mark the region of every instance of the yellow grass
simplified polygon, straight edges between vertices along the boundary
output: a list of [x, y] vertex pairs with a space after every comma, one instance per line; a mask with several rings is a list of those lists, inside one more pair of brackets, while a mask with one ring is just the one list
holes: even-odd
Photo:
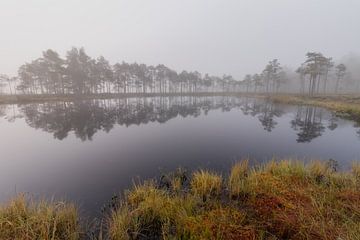
[[239, 196], [247, 193], [248, 189], [247, 179], [248, 175], [248, 160], [244, 160], [235, 164], [234, 164], [231, 170], [228, 182], [228, 187], [231, 195], [234, 196]]
[[201, 196], [205, 198], [207, 197], [219, 195], [221, 190], [222, 184], [222, 178], [220, 175], [205, 170], [201, 170], [194, 173], [192, 179], [191, 184], [191, 188], [195, 195]]
[[[119, 228], [122, 237], [113, 239], [130, 239], [135, 235], [128, 232], [136, 231], [138, 235], [151, 238], [155, 236], [161, 239], [318, 239], [322, 240], [359, 239], [360, 233], [360, 182], [355, 179], [359, 177], [359, 163], [354, 163], [352, 172], [339, 173], [334, 171], [327, 163], [314, 161], [306, 165], [298, 161], [285, 160], [281, 161], [272, 161], [264, 165], [255, 167], [249, 171], [248, 161], [243, 161], [234, 165], [231, 170], [226, 185], [222, 184], [222, 176], [208, 171], [197, 171], [192, 176], [190, 188], [177, 192], [163, 190], [156, 187], [155, 183], [136, 186], [132, 194], [128, 194], [124, 201], [124, 208], [114, 212], [110, 221], [110, 232], [113, 232], [118, 220], [121, 224]], [[220, 194], [228, 189], [230, 194]], [[206, 195], [206, 202], [201, 198]], [[243, 196], [236, 199], [232, 196]]]
[[74, 205], [61, 202], [54, 202], [40, 201], [39, 203], [35, 203], [30, 200], [27, 200], [24, 195], [19, 195], [0, 208], [0, 239], [33, 240], [33, 239], [56, 240], [74, 240], [80, 238], [80, 230], [77, 211]]
[[[176, 183], [178, 175], [174, 174], [169, 180], [174, 187], [163, 187], [154, 180], [138, 184], [126, 192], [116, 208], [106, 217], [105, 234], [98, 234], [112, 240], [147, 239], [285, 239], [351, 240], [360, 238], [360, 162], [354, 162], [350, 172], [338, 172], [327, 162], [313, 161], [308, 164], [291, 160], [271, 161], [266, 164], [249, 168], [249, 162], [246, 160], [233, 165], [226, 179], [216, 173], [203, 170], [191, 174], [190, 184]], [[76, 209], [73, 205], [60, 202], [41, 201], [36, 203], [27, 199], [22, 194], [0, 207], [0, 239], [14, 239], [18, 240], [43, 239], [47, 240], [80, 239], [85, 235], [81, 233]]]

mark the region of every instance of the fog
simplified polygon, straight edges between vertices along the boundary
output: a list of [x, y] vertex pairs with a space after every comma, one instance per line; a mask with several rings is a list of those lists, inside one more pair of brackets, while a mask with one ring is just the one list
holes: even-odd
[[230, 74], [239, 79], [248, 73], [261, 72], [269, 60], [276, 58], [285, 66], [295, 69], [304, 61], [306, 52], [312, 51], [321, 52], [326, 56], [333, 58], [336, 62], [359, 54], [360, 33], [359, 29], [360, 15], [360, 0], [272, 0], [229, 0], [225, 1], [215, 0], [183, 0], [179, 1], [159, 0], [146, 1], [132, 0], [110, 0], [106, 1], [94, 0], [83, 1], [75, 0], [56, 1], [52, 0], [2, 0], [0, 4], [0, 27], [1, 31], [0, 44], [0, 72], [12, 75], [16, 74], [19, 66], [36, 58], [45, 50], [51, 48], [63, 55], [73, 46], [84, 47], [91, 56], [102, 55], [112, 63], [124, 61], [144, 63], [150, 65], [164, 64], [177, 71], [186, 70], [217, 75]]

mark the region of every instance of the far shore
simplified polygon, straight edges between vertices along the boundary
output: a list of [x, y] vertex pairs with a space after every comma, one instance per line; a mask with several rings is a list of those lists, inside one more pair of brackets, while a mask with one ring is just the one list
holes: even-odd
[[293, 93], [257, 93], [235, 92], [198, 92], [182, 93], [178, 92], [176, 93], [110, 93], [88, 94], [28, 94], [6, 95], [0, 95], [0, 104], [22, 104], [48, 102], [64, 101], [68, 102], [80, 100], [103, 99], [139, 98], [150, 97], [186, 97], [190, 96], [197, 97], [225, 96], [242, 97], [254, 97], [267, 99], [274, 102], [287, 104], [302, 105], [309, 105], [321, 107], [328, 109], [345, 118], [360, 122], [360, 94], [320, 94], [311, 96]]
[[169, 97], [192, 96], [200, 97], [213, 96], [234, 96], [239, 97], [243, 96], [248, 97], [257, 97], [268, 98], [280, 102], [297, 103], [295, 104], [304, 103], [299, 100], [306, 100], [337, 101], [355, 104], [360, 104], [360, 94], [320, 94], [311, 96], [295, 93], [265, 93], [261, 92], [257, 93], [251, 92], [248, 93], [244, 92], [188, 92], [182, 93], [178, 92], [162, 93], [157, 92], [119, 93], [108, 93], [86, 94], [11, 94], [0, 94], [0, 104], [22, 104], [38, 102], [53, 101], [70, 101], [79, 100], [102, 99], [129, 98], [152, 97]]
[[[55, 101], [70, 101], [79, 100], [102, 99], [130, 98], [147, 97], [160, 97], [158, 96], [167, 97], [194, 96], [204, 97], [207, 96], [236, 96], [244, 93], [234, 92], [210, 92], [182, 93], [179, 92], [175, 93], [110, 93], [88, 94], [27, 94], [5, 95], [0, 95], [0, 104], [22, 104], [38, 102]], [[248, 95], [254, 95], [253, 93]]]

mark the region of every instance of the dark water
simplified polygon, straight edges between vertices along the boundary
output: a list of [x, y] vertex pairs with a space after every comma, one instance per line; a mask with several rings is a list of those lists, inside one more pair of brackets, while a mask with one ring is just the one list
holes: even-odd
[[128, 187], [137, 176], [143, 179], [156, 176], [181, 166], [191, 170], [201, 168], [213, 169], [226, 173], [232, 163], [248, 156], [255, 162], [267, 161], [274, 156], [278, 158], [286, 157], [302, 159], [336, 159], [344, 169], [354, 160], [360, 159], [360, 131], [354, 122], [338, 118], [328, 111], [317, 107], [279, 105], [259, 99], [220, 97], [159, 97], [152, 98], [109, 100], [98, 100], [75, 102], [57, 102], [21, 105], [0, 105], [0, 153], [0, 201], [4, 201], [17, 192], [29, 192], [37, 196], [52, 196], [69, 199], [80, 204], [84, 212], [96, 214], [104, 203], [110, 199], [112, 195]]

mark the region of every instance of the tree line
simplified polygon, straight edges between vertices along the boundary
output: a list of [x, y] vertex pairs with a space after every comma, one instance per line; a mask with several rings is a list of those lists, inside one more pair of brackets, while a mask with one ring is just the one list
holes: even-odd
[[[331, 57], [325, 57], [322, 53], [314, 52], [308, 52], [306, 55], [306, 60], [294, 71], [298, 74], [298, 78], [294, 81], [299, 81], [299, 92], [303, 94], [311, 95], [328, 92], [328, 85], [330, 73], [332, 73], [334, 84], [333, 82], [334, 87], [333, 92], [338, 94], [340, 85], [348, 73], [347, 68], [342, 62], [336, 66]], [[247, 93], [251, 88], [255, 93], [260, 87], [263, 92], [270, 93], [270, 92], [275, 93], [279, 92], [280, 87], [294, 80], [289, 78], [288, 76], [288, 72], [284, 70], [277, 59], [274, 59], [267, 64], [262, 72], [253, 75], [249, 74], [246, 75], [243, 81], [245, 84]]]
[[83, 48], [72, 48], [66, 55], [65, 59], [61, 58], [58, 53], [52, 50], [44, 51], [41, 57], [29, 63], [26, 63], [19, 68], [18, 73], [19, 83], [16, 90], [24, 94], [87, 94], [110, 93], [172, 93], [199, 92], [232, 91], [237, 88], [239, 83], [230, 75], [225, 75], [221, 77], [206, 75], [202, 76], [198, 71], [191, 72], [185, 71], [178, 73], [164, 65], [150, 66], [143, 64], [122, 62], [111, 65], [108, 60], [101, 56], [95, 59], [88, 56]]
[[0, 75], [0, 88], [8, 85], [9, 93], [36, 94], [91, 94], [114, 93], [157, 93], [161, 94], [172, 93], [225, 92], [248, 92], [277, 93], [285, 90], [281, 88], [295, 82], [299, 93], [311, 95], [328, 92], [329, 79], [332, 80], [333, 92], [338, 93], [343, 80], [348, 74], [347, 67], [342, 63], [335, 66], [334, 60], [320, 53], [312, 52], [307, 53], [305, 61], [296, 70], [297, 77], [291, 76], [291, 72], [283, 67], [277, 59], [271, 60], [260, 73], [246, 75], [242, 81], [234, 79], [231, 75], [213, 76], [207, 74], [203, 75], [197, 71], [183, 71], [179, 73], [164, 65], [150, 66], [143, 64], [122, 62], [111, 65], [108, 60], [101, 56], [95, 59], [88, 56], [83, 48], [73, 47], [63, 59], [56, 51], [50, 49], [43, 52], [41, 57], [23, 65], [19, 68], [17, 77], [9, 77], [5, 75]]

